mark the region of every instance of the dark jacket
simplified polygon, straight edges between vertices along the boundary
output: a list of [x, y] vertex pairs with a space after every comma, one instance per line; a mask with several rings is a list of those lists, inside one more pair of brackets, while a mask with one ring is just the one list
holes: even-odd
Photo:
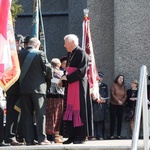
[[99, 86], [99, 92], [102, 98], [107, 98], [108, 100], [108, 88], [106, 84], [102, 82]]
[[[43, 51], [39, 51], [38, 49], [38, 52], [34, 58], [34, 59], [31, 64], [25, 76], [20, 85], [20, 94], [31, 93], [35, 93], [46, 94], [47, 88], [46, 78], [48, 81], [48, 79], [50, 80], [52, 76], [51, 66], [46, 57]], [[32, 48], [33, 47], [27, 47], [27, 48], [19, 53], [20, 68], [21, 67], [22, 67], [24, 61], [27, 55]]]
[[[15, 95], [19, 97], [20, 90], [19, 79], [6, 91], [7, 96], [8, 95]], [[20, 52], [24, 50], [23, 47], [22, 49], [17, 51], [18, 52], [18, 56]]]
[[138, 90], [134, 90], [135, 95], [133, 97], [132, 95], [133, 91], [132, 93], [133, 90], [132, 89], [128, 89], [127, 92], [127, 97], [126, 106], [131, 109], [134, 108], [135, 108], [136, 102], [137, 101], [132, 101], [129, 99], [134, 97], [137, 98]]
[[[83, 125], [84, 126], [77, 127], [73, 127], [73, 122], [71, 121], [63, 121], [62, 123], [61, 130], [60, 134], [64, 136], [65, 137], [79, 137], [92, 136], [93, 132], [93, 125], [92, 110], [92, 106], [91, 102], [90, 95], [88, 80], [86, 76], [86, 74], [88, 67], [88, 57], [85, 51], [84, 51], [79, 47], [78, 47], [74, 50], [73, 50], [72, 54], [67, 61], [67, 63], [70, 67], [74, 67], [78, 69], [69, 75], [67, 75], [67, 80], [68, 84], [78, 81], [79, 81], [80, 103], [80, 115]], [[66, 106], [67, 95], [66, 93], [65, 96], [65, 104]]]
[[106, 100], [106, 102], [105, 103], [101, 103], [99, 104], [96, 100], [92, 100], [93, 104], [93, 118], [94, 122], [104, 121], [105, 120], [106, 106], [108, 99], [108, 89], [106, 84], [104, 83], [100, 83], [99, 86], [99, 90], [100, 96]]

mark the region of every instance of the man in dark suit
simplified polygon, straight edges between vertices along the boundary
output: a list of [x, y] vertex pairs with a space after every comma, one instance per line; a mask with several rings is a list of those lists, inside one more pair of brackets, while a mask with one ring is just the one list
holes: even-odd
[[[41, 43], [40, 42], [37, 38], [31, 38], [30, 40], [27, 48], [19, 53], [19, 58], [21, 70], [20, 81], [20, 95], [21, 109], [24, 128], [24, 133], [26, 145], [34, 145], [34, 120], [35, 120], [37, 129], [37, 133], [38, 143], [40, 145], [47, 145], [52, 144], [47, 140], [46, 136], [45, 131], [45, 123], [46, 103], [46, 95], [47, 87], [46, 79], [48, 79], [47, 81], [50, 81], [52, 76], [51, 68], [51, 64], [48, 61], [43, 51], [40, 51], [39, 48]], [[30, 66], [28, 63], [32, 58], [32, 62], [30, 62]], [[24, 71], [27, 67], [26, 73], [24, 73]], [[31, 57], [34, 53], [34, 58], [33, 56]], [[27, 64], [27, 66], [23, 65]], [[35, 115], [35, 119], [34, 118]]]
[[[9, 143], [14, 146], [18, 146], [23, 145], [23, 135], [21, 134], [18, 136], [22, 139], [21, 143], [16, 140], [17, 134], [17, 133], [18, 126], [20, 130], [21, 128], [21, 124], [19, 124], [18, 119], [19, 115], [20, 115], [14, 108], [14, 107], [16, 103], [19, 98], [19, 80], [17, 80], [7, 91], [6, 93], [7, 97], [6, 95], [7, 107], [6, 118], [5, 135], [5, 142], [8, 143]], [[22, 44], [23, 42], [23, 36], [20, 34], [15, 34], [16, 46], [16, 48], [18, 53], [18, 55], [20, 51], [23, 50]], [[21, 130], [20, 134], [22, 132]]]

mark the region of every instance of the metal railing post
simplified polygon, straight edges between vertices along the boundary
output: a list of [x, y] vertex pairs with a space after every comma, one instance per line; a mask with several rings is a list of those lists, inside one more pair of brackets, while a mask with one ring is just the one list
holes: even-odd
[[135, 117], [134, 130], [132, 140], [131, 150], [137, 150], [139, 134], [140, 124], [141, 119], [142, 105], [143, 107], [143, 122], [144, 144], [144, 150], [148, 150], [149, 149], [148, 138], [148, 111], [147, 100], [148, 102], [147, 97], [147, 74], [148, 76], [147, 68], [144, 64], [141, 68], [140, 73], [139, 85], [137, 101], [136, 106]]
[[[144, 87], [142, 88], [144, 88], [143, 103], [143, 132], [144, 138], [143, 136], [144, 144], [144, 150], [149, 150], [149, 133], [148, 118], [148, 105], [147, 90], [147, 75], [149, 74], [146, 74], [146, 77], [144, 77]], [[146, 72], [147, 73], [147, 69]]]

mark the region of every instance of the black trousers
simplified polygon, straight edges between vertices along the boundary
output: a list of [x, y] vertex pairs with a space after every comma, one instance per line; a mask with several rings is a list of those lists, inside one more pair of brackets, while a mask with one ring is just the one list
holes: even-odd
[[4, 138], [4, 134], [3, 121], [4, 115], [3, 110], [0, 106], [0, 143], [2, 143]]
[[114, 132], [116, 125], [116, 118], [117, 120], [117, 136], [121, 136], [122, 122], [123, 115], [125, 106], [119, 105], [114, 105], [110, 104], [110, 136], [114, 136]]
[[6, 97], [7, 102], [7, 106], [6, 119], [5, 134], [5, 142], [8, 143], [13, 142], [11, 141], [16, 140], [16, 136], [18, 123], [18, 117], [19, 113], [14, 109], [14, 107], [19, 97], [19, 95], [7, 95], [7, 99]]
[[94, 137], [98, 139], [101, 138], [106, 139], [107, 137], [106, 138], [106, 133], [105, 129], [106, 131], [105, 126], [105, 119], [104, 121], [96, 122], [94, 122]]
[[23, 125], [24, 135], [26, 143], [32, 143], [34, 141], [35, 137], [35, 129], [34, 122], [36, 122], [37, 139], [39, 143], [40, 142], [44, 141], [46, 138], [45, 130], [46, 126], [45, 124], [46, 122], [46, 95], [42, 94], [39, 94], [35, 93], [33, 94], [21, 94], [20, 98], [22, 114]]

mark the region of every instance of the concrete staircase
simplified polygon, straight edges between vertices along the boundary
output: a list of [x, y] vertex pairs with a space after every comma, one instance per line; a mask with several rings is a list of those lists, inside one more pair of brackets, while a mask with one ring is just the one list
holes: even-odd
[[[14, 146], [4, 147], [0, 147], [0, 150], [2, 149], [3, 150], [131, 150], [131, 140], [103, 140], [105, 141], [99, 140], [101, 141], [88, 141], [84, 144], [70, 144], [66, 145], [58, 144], [54, 144], [47, 146], [38, 146], [40, 145], [34, 146]], [[136, 150], [144, 150], [143, 144], [143, 140], [139, 140], [138, 143], [138, 149]]]

